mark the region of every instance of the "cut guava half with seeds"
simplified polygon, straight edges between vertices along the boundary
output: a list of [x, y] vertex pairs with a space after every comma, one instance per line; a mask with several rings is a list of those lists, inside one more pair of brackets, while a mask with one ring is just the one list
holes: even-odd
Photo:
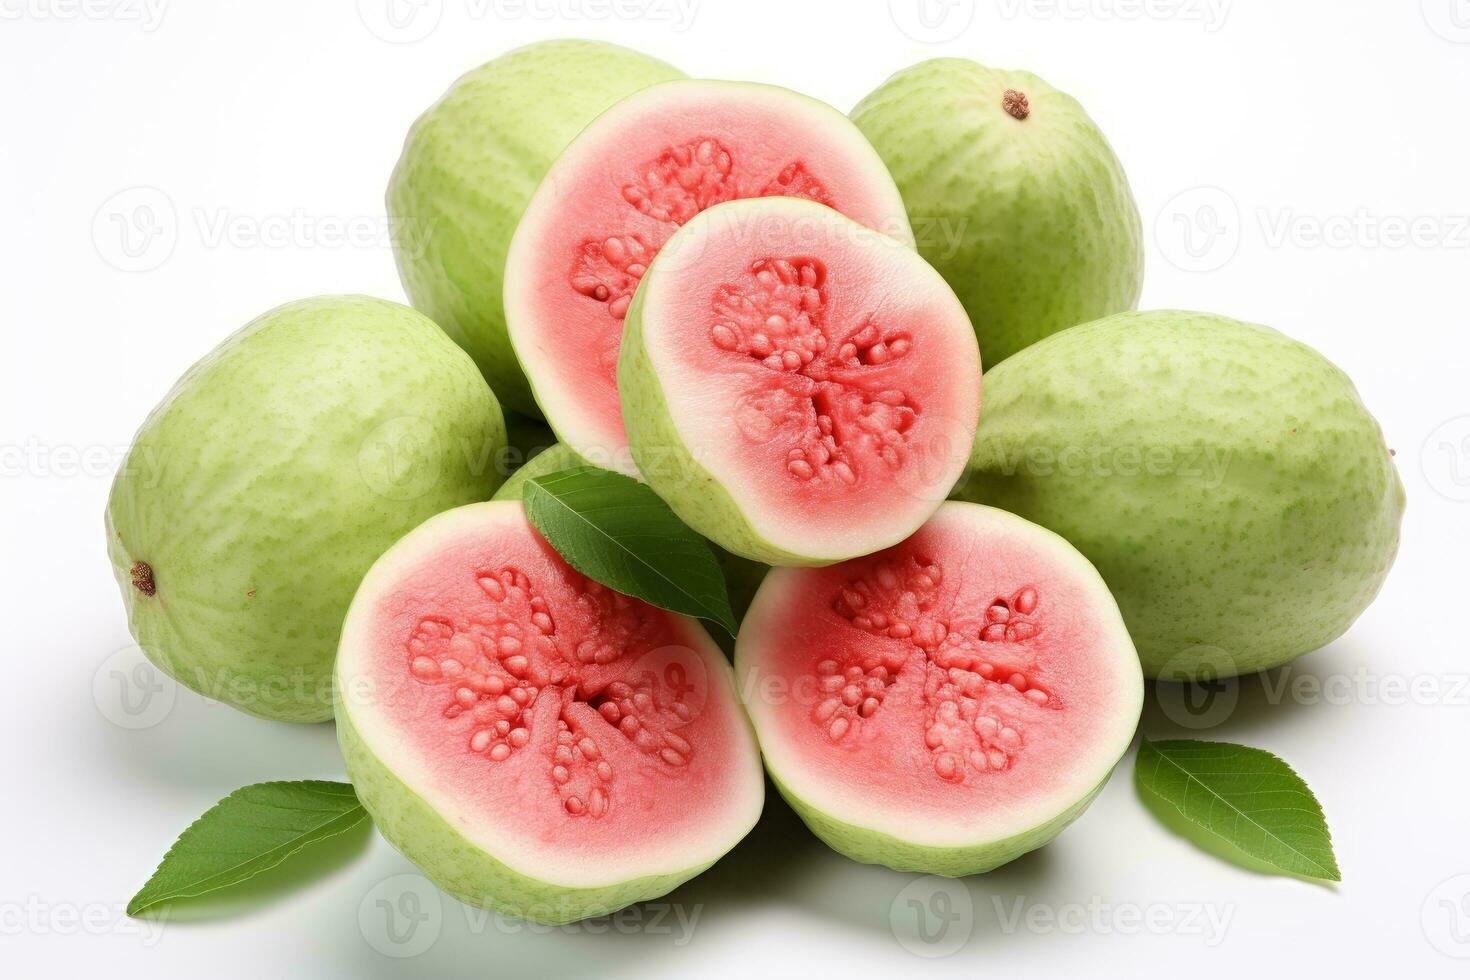
[[903, 870], [957, 876], [987, 871], [1047, 843], [1086, 808], [1132, 740], [1142, 707], [1142, 673], [1119, 610], [1095, 569], [1062, 538], [1015, 515], [981, 505], [947, 503], [910, 540], [877, 554], [818, 569], [774, 568], [758, 591], [737, 640], [736, 671], [771, 777], [816, 836], [854, 860]]
[[951, 288], [916, 252], [821, 205], [792, 198], [769, 198], [717, 205], [692, 220], [670, 240], [644, 276], [626, 318], [618, 381], [633, 456], [646, 480], [691, 527], [732, 553], [774, 565], [828, 564], [895, 545], [916, 530], [933, 512], [965, 469], [982, 400], [980, 355], [968, 318]]
[[559, 157], [539, 185], [517, 227], [506, 258], [504, 305], [509, 336], [544, 416], [562, 441], [588, 462], [636, 476], [624, 434], [615, 375], [620, 336], [632, 296], [654, 255], [679, 228], [708, 207], [735, 199], [779, 195], [815, 200], [913, 245], [912, 235], [897, 187], [874, 150], [848, 118], [826, 104], [779, 87], [743, 82], [678, 80], [655, 85], [620, 101], [589, 124]]
[[760, 815], [764, 794], [758, 751], [723, 655], [696, 622], [615, 592], [577, 573], [532, 529], [519, 502], [487, 502], [454, 509], [425, 522], [386, 553], [367, 574], [347, 616], [337, 663], [337, 730], [353, 785], [382, 833], [442, 889], [466, 903], [541, 922], [559, 923], [612, 912], [628, 904], [660, 896], [709, 866], [745, 836]]

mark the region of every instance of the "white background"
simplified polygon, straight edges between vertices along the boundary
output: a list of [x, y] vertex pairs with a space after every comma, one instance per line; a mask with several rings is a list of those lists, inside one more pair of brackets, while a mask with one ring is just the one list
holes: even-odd
[[[932, 0], [922, 21], [917, 0], [653, 0], [403, 1], [395, 29], [383, 0], [356, 3], [0, 0], [0, 476], [5, 669], [0, 684], [0, 971], [11, 976], [520, 976], [593, 972], [633, 976], [879, 975], [920, 970], [951, 976], [1465, 975], [1470, 955], [1470, 876], [1470, 828], [1465, 551], [1470, 539], [1470, 341], [1464, 296], [1470, 272], [1470, 4], [1463, 0], [994, 0]], [[1225, 864], [1160, 826], [1135, 796], [1131, 756], [1085, 817], [1051, 846], [990, 875], [951, 885], [852, 863], [827, 851], [774, 799], [752, 839], [669, 899], [685, 917], [537, 934], [438, 897], [382, 839], [365, 834], [240, 896], [144, 927], [119, 912], [181, 829], [224, 794], [255, 780], [343, 776], [331, 726], [293, 727], [259, 721], [169, 687], [132, 715], [117, 694], [139, 662], [105, 558], [101, 519], [109, 478], [138, 423], [185, 367], [257, 312], [307, 294], [356, 290], [401, 300], [382, 210], [383, 189], [409, 123], [463, 71], [524, 42], [569, 34], [638, 46], [695, 74], [783, 83], [847, 109], [894, 70], [941, 53], [1034, 70], [1082, 99], [1125, 161], [1149, 237], [1144, 307], [1189, 306], [1274, 325], [1314, 345], [1351, 374], [1394, 448], [1410, 496], [1401, 555], [1381, 597], [1345, 638], [1269, 678], [1247, 681], [1210, 735], [1275, 750], [1308, 778], [1328, 812], [1345, 881], [1337, 888], [1260, 875]], [[1153, 737], [1186, 731], [1175, 723], [1152, 687], [1142, 729]], [[925, 910], [929, 941], [915, 933], [912, 898]]]

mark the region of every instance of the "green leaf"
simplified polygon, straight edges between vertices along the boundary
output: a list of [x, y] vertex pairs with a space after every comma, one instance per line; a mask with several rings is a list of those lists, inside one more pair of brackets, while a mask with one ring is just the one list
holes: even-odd
[[278, 781], [248, 785], [220, 801], [181, 834], [142, 889], [128, 902], [128, 916], [177, 899], [195, 897], [243, 882], [279, 864], [303, 848], [348, 831], [368, 817], [350, 784], [324, 781]]
[[664, 501], [647, 486], [621, 474], [590, 466], [582, 466], [530, 478], [523, 487], [523, 498], [530, 521], [569, 564], [595, 581], [664, 609], [712, 621], [734, 635], [737, 629], [723, 575], [707, 542], [681, 522]]
[[1184, 818], [1252, 858], [1281, 871], [1310, 878], [1339, 881], [1341, 877], [1332, 848], [1330, 833], [1320, 804], [1305, 782], [1281, 759], [1268, 751], [1231, 743], [1194, 740], [1151, 741], [1145, 738], [1141, 742], [1134, 771], [1138, 788], [1177, 810]]

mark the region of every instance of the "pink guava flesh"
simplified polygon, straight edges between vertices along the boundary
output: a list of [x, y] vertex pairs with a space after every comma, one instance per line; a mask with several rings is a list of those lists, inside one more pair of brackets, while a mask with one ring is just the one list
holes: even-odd
[[1115, 604], [1091, 566], [1061, 539], [1012, 515], [973, 505], [947, 504], [911, 538], [887, 551], [819, 569], [773, 569], [745, 618], [736, 662], [742, 690], [755, 692], [749, 707], [772, 772], [794, 794], [834, 818], [938, 846], [1018, 834], [1075, 804], [1100, 783], [1131, 739], [1141, 703], [1141, 674]]
[[545, 413], [560, 437], [583, 457], [630, 473], [615, 375], [623, 317], [653, 256], [679, 227], [706, 208], [733, 199], [779, 195], [805, 198], [835, 208], [864, 225], [912, 241], [900, 197], [881, 161], [855, 128], [829, 106], [778, 88], [744, 83], [681, 81], [657, 85], [618, 104], [589, 126], [550, 170], [521, 220], [507, 263], [506, 313], [514, 344]]
[[[753, 821], [761, 795], [758, 760], [720, 652], [696, 624], [608, 589], [576, 572], [532, 529], [518, 503], [477, 504], [435, 519], [442, 533], [392, 568], [375, 567], [350, 617], [340, 673], [347, 685], [364, 684], [372, 693], [351, 713], [364, 738], [392, 769], [469, 838], [521, 872], [553, 880], [610, 880], [656, 868], [681, 851], [698, 852], [731, 821]], [[481, 510], [493, 519], [459, 514]]]

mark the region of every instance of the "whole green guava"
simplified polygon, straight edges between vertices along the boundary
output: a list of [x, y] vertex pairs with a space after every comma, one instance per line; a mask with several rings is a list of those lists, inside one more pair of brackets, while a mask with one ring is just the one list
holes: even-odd
[[427, 518], [447, 509], [488, 498], [502, 482], [496, 464], [506, 443], [499, 403], [470, 359], [431, 320], [406, 306], [362, 296], [311, 298], [279, 307], [254, 320], [189, 369], [144, 424], [112, 488], [106, 516], [107, 545], [134, 637], [153, 663], [188, 687], [260, 717], [290, 721], [321, 721], [332, 717], [331, 673], [342, 619], [363, 574], [387, 547]]
[[1264, 670], [1316, 649], [1344, 633], [1375, 596], [1396, 555], [1405, 493], [1380, 429], [1346, 375], [1312, 348], [1271, 329], [1203, 313], [1158, 311], [1120, 314], [1063, 331], [1019, 353], [985, 374], [986, 404], [968, 474], [952, 495], [1009, 509], [1063, 535], [1096, 565], [1116, 597], [1149, 677], [1201, 679]]
[[673, 67], [635, 51], [605, 43], [580, 40], [560, 40], [536, 43], [510, 52], [463, 76], [413, 124], [386, 193], [399, 273], [412, 304], [429, 315], [471, 355], [505, 406], [526, 415], [541, 416], [506, 334], [502, 292], [505, 260], [511, 237], [529, 199], [554, 160], [587, 123], [623, 97], [656, 83], [685, 77]]
[[986, 364], [996, 364], [1037, 340], [1073, 325], [1135, 307], [1143, 279], [1142, 231], [1138, 212], [1123, 169], [1104, 136], [1075, 99], [1028, 72], [991, 69], [963, 58], [927, 60], [896, 74], [859, 103], [850, 116], [888, 166], [902, 194], [920, 252], [947, 280], [969, 313]]

